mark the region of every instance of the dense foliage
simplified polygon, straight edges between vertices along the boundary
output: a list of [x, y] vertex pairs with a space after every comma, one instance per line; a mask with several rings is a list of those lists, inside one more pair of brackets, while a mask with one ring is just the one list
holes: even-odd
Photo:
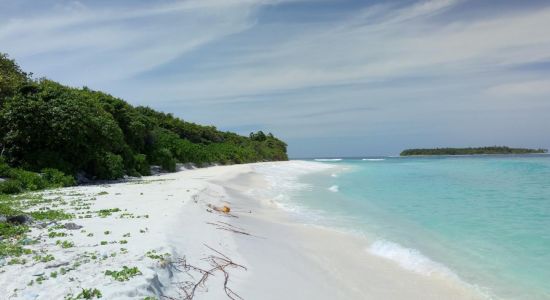
[[420, 149], [409, 149], [405, 150], [400, 153], [401, 156], [424, 155], [468, 155], [491, 154], [518, 154], [541, 153], [545, 153], [548, 151], [545, 149], [537, 149], [515, 148], [511, 148], [504, 146], [493, 146], [489, 147], [465, 148], [442, 148]]
[[[147, 107], [134, 107], [122, 100], [107, 94], [85, 88], [71, 88], [46, 79], [35, 80], [21, 70], [18, 65], [4, 54], [0, 54], [0, 154], [3, 160], [3, 166], [20, 172], [29, 171], [42, 173], [39, 178], [57, 178], [62, 175], [52, 173], [54, 169], [73, 176], [80, 174], [96, 179], [115, 179], [126, 175], [149, 175], [151, 165], [159, 165], [167, 171], [174, 171], [177, 163], [194, 163], [200, 166], [216, 163], [227, 164], [287, 159], [286, 144], [270, 134], [254, 133], [247, 137], [228, 132], [222, 132], [211, 126], [203, 126], [184, 121], [171, 115], [159, 112]], [[18, 189], [19, 184], [14, 180], [19, 180], [23, 189], [29, 189], [24, 182], [9, 174], [0, 174], [0, 176], [13, 179], [0, 185], [11, 185], [10, 189]], [[64, 179], [63, 184], [70, 182]]]
[[66, 175], [57, 169], [47, 168], [41, 170], [41, 173], [32, 172], [17, 168], [13, 168], [9, 166], [0, 157], [0, 177], [8, 178], [0, 183], [0, 194], [12, 194], [24, 191], [32, 191], [47, 188], [53, 188], [69, 186], [75, 184], [75, 180], [72, 176]]

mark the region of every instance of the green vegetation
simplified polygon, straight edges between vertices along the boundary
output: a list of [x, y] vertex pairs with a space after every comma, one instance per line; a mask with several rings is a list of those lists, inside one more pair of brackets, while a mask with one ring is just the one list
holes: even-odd
[[74, 185], [77, 173], [93, 179], [117, 179], [127, 175], [137, 176], [150, 174], [150, 165], [160, 165], [165, 171], [174, 171], [177, 163], [193, 163], [202, 166], [214, 163], [228, 164], [287, 159], [286, 144], [273, 136], [260, 131], [245, 137], [233, 133], [220, 131], [212, 126], [204, 126], [182, 120], [171, 115], [159, 112], [147, 107], [134, 107], [122, 100], [107, 94], [89, 89], [68, 87], [47, 79], [34, 79], [19, 68], [15, 61], [0, 52], [0, 177], [9, 179], [0, 183], [0, 193], [16, 193], [41, 189]]
[[55, 257], [53, 255], [49, 254], [48, 254], [44, 256], [38, 255], [34, 256], [34, 260], [39, 262], [43, 262], [43, 263], [55, 260]]
[[492, 146], [490, 147], [464, 148], [442, 148], [420, 149], [409, 149], [405, 150], [400, 153], [401, 156], [426, 155], [468, 155], [491, 154], [522, 154], [543, 153], [547, 153], [548, 149], [537, 149], [515, 148], [511, 148], [504, 146]]
[[146, 257], [150, 258], [151, 259], [156, 260], [162, 263], [168, 260], [169, 260], [171, 255], [168, 253], [160, 254], [155, 251], [155, 250], [151, 250], [147, 252], [146, 253]]
[[[22, 225], [4, 222], [0, 222], [0, 258], [11, 256], [16, 256], [18, 257], [25, 254], [31, 254], [32, 251], [23, 247], [27, 232], [29, 232], [29, 227], [26, 225]], [[7, 196], [0, 195], [0, 215], [7, 216], [13, 216], [21, 214], [21, 211], [13, 208], [14, 205], [7, 200]]]
[[16, 225], [8, 223], [0, 223], [0, 235], [4, 238], [10, 238], [12, 237], [24, 235], [25, 233], [29, 231], [29, 230], [28, 226], [24, 225]]
[[63, 212], [65, 211], [59, 210], [38, 210], [40, 211], [31, 212], [30, 215], [36, 220], [64, 220], [73, 218], [73, 215]]
[[59, 232], [51, 231], [53, 232], [49, 232], [48, 235], [49, 238], [64, 237], [68, 236], [67, 235], [67, 234], [63, 232]]
[[57, 242], [56, 240], [56, 245], [60, 245], [63, 249], [71, 248], [74, 247], [74, 243], [70, 241], [66, 240], [64, 241], [58, 240]]
[[6, 163], [3, 157], [0, 157], [0, 177], [9, 179], [0, 183], [0, 194], [13, 194], [25, 191], [33, 191], [48, 188], [55, 188], [74, 185], [75, 181], [73, 177], [66, 175], [55, 169], [49, 168], [45, 168], [40, 171], [41, 173], [30, 172], [19, 168], [12, 168]]
[[80, 293], [76, 296], [69, 295], [65, 296], [64, 300], [70, 300], [87, 299], [102, 298], [102, 294], [101, 293], [98, 289], [93, 289], [89, 288], [91, 289], [82, 289], [81, 293]]
[[118, 208], [114, 208], [112, 209], [103, 209], [98, 211], [98, 215], [103, 218], [104, 218], [111, 215], [115, 212], [119, 212], [121, 210]]
[[105, 273], [105, 275], [113, 277], [115, 280], [120, 281], [128, 281], [129, 279], [138, 275], [142, 275], [142, 273], [137, 269], [139, 268], [135, 267], [130, 268], [126, 266], [123, 266], [123, 269], [119, 271], [115, 271], [107, 270]]
[[12, 258], [12, 259], [8, 261], [8, 265], [22, 264], [22, 265], [26, 263], [26, 259], [22, 258]]

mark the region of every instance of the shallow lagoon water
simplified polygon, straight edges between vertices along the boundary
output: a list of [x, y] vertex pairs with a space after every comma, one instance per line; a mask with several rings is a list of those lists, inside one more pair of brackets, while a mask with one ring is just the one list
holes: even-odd
[[393, 260], [404, 268], [429, 276], [434, 273], [460, 277], [461, 281], [494, 298], [511, 299], [550, 299], [550, 208], [550, 156], [525, 155], [521, 156], [414, 157], [361, 158], [326, 161], [322, 163], [336, 165], [337, 169], [299, 176], [296, 189], [287, 190], [287, 195], [280, 200], [286, 208], [294, 211], [294, 216], [315, 224], [334, 227], [365, 236], [370, 243], [364, 251]]

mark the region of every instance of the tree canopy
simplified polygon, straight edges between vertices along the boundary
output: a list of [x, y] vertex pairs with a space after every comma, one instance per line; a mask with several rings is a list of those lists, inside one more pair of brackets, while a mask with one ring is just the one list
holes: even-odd
[[167, 171], [174, 171], [176, 163], [194, 163], [200, 166], [214, 163], [227, 164], [277, 160], [287, 160], [286, 144], [272, 135], [260, 131], [247, 137], [219, 130], [213, 126], [204, 126], [182, 120], [172, 115], [156, 111], [148, 107], [135, 107], [120, 99], [105, 93], [84, 88], [68, 87], [47, 79], [33, 79], [5, 54], [0, 54], [0, 157], [9, 167], [38, 172], [45, 169], [56, 169], [73, 176], [81, 172], [92, 178], [101, 179], [115, 179], [126, 175], [148, 175], [151, 165], [159, 165]]

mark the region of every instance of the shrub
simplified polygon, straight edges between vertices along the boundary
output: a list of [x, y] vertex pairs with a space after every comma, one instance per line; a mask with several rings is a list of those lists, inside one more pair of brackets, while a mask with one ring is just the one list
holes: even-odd
[[23, 191], [23, 186], [21, 182], [20, 181], [11, 179], [0, 183], [0, 194], [14, 194], [19, 193]]
[[138, 154], [134, 156], [135, 168], [137, 172], [144, 176], [150, 175], [150, 166], [148, 162], [147, 161], [146, 155], [142, 154]]
[[94, 174], [100, 179], [114, 179], [121, 178], [124, 174], [124, 166], [122, 156], [118, 155], [108, 152], [98, 157], [95, 163]]
[[10, 169], [11, 169], [5, 161], [3, 157], [0, 156], [0, 177], [3, 177], [8, 176]]
[[56, 169], [51, 168], [47, 168], [42, 170], [43, 177], [44, 179], [47, 183], [48, 187], [54, 188], [61, 187], [71, 186], [76, 184], [74, 177], [67, 175], [66, 175], [62, 172]]
[[176, 169], [176, 162], [172, 154], [169, 149], [163, 148], [159, 150], [158, 150], [156, 154], [156, 161], [159, 163], [163, 170], [171, 172], [174, 172]]
[[18, 181], [22, 183], [22, 188], [25, 190], [30, 190], [32, 191], [42, 189], [48, 186], [46, 182], [38, 173], [13, 168], [9, 173], [8, 177], [9, 177]]

